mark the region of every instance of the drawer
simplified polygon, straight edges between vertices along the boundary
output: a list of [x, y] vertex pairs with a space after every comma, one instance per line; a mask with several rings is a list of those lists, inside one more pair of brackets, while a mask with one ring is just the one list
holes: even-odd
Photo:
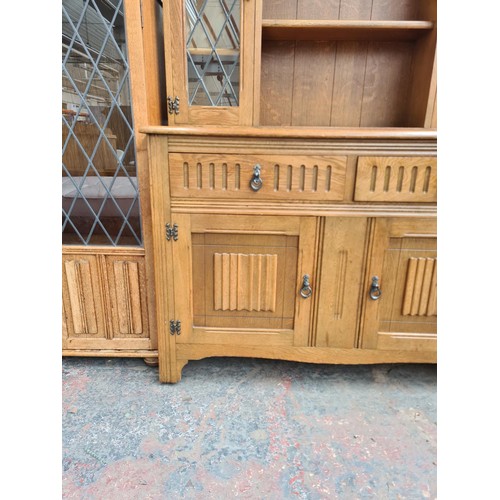
[[[170, 153], [169, 161], [171, 197], [225, 198], [242, 199], [338, 201], [343, 200], [345, 183], [347, 156], [296, 156], [274, 155], [234, 155]], [[249, 186], [254, 176], [255, 165], [260, 165], [260, 178], [262, 182], [260, 189], [254, 190]]]
[[354, 201], [433, 202], [437, 202], [437, 166], [436, 157], [371, 157], [359, 156], [357, 164]]

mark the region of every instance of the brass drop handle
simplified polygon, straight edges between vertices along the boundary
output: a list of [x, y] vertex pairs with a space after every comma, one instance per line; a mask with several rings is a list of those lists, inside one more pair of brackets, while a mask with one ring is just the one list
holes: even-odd
[[303, 276], [303, 282], [302, 287], [300, 291], [300, 295], [305, 299], [309, 298], [312, 294], [312, 289], [310, 283], [310, 276], [306, 274], [306, 275]]
[[254, 167], [253, 172], [253, 176], [250, 182], [250, 188], [255, 192], [259, 191], [262, 187], [263, 183], [261, 176], [260, 178], [261, 170], [261, 166], [257, 163]]
[[370, 290], [370, 298], [373, 300], [377, 300], [381, 297], [382, 293], [382, 291], [379, 284], [379, 278], [378, 276], [374, 276], [373, 278], [372, 276], [372, 282]]

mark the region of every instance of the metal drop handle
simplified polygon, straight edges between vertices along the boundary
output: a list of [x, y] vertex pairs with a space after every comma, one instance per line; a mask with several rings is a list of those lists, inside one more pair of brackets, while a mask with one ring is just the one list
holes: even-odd
[[255, 192], [259, 191], [262, 188], [263, 184], [262, 178], [260, 177], [261, 171], [261, 166], [258, 164], [254, 166], [253, 172], [253, 176], [250, 182], [250, 188]]
[[302, 287], [300, 291], [300, 295], [304, 298], [309, 298], [312, 294], [312, 289], [310, 283], [310, 276], [306, 274], [306, 275], [303, 276], [303, 282]]
[[377, 300], [381, 297], [382, 293], [382, 291], [379, 284], [379, 278], [378, 276], [374, 276], [373, 278], [372, 276], [372, 283], [369, 294], [371, 299], [373, 300]]

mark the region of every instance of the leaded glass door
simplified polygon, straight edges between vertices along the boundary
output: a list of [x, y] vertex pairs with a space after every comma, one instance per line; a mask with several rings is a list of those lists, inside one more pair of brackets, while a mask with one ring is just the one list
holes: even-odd
[[100, 0], [63, 0], [62, 6], [62, 242], [66, 245], [81, 245], [142, 246], [142, 233], [130, 86], [130, 74], [128, 61], [123, 0], [104, 2]]
[[255, 2], [247, 0], [172, 0], [169, 4], [166, 26], [166, 33], [170, 40], [170, 51], [167, 49], [167, 83], [169, 124], [232, 125], [252, 125], [254, 39], [255, 33]]

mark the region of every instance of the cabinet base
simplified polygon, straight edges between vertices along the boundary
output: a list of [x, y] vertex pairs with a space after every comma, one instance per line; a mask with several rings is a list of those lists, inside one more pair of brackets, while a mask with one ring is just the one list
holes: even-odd
[[147, 350], [105, 349], [62, 349], [62, 357], [102, 357], [137, 358], [158, 359], [158, 351], [154, 350]]
[[215, 345], [193, 344], [178, 344], [176, 348], [177, 358], [177, 364], [174, 378], [168, 380], [160, 378], [160, 382], [175, 383], [180, 381], [182, 370], [189, 360], [197, 360], [209, 357], [241, 357], [275, 359], [290, 361], [323, 364], [372, 364], [395, 363], [437, 363], [437, 353], [428, 351], [377, 350], [371, 349], [342, 349], [322, 347], [304, 347], [282, 346], [269, 347], [254, 346]]

